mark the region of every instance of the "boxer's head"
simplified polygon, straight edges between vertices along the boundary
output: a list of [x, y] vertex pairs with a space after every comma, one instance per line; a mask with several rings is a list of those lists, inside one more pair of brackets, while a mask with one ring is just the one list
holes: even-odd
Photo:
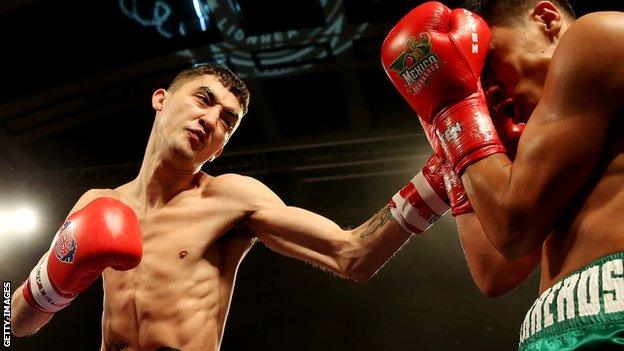
[[540, 99], [543, 85], [550, 60], [560, 38], [574, 18], [574, 13], [567, 0], [540, 1], [536, 0], [470, 0], [465, 3], [466, 8], [481, 15], [491, 28], [490, 50], [483, 74], [483, 84], [493, 115], [503, 114], [516, 120], [526, 122]]
[[186, 160], [198, 166], [217, 157], [222, 151], [225, 144], [237, 128], [243, 115], [247, 112], [250, 94], [244, 83], [229, 70], [217, 65], [201, 65], [183, 71], [175, 77], [167, 89], [159, 89], [152, 95], [152, 105], [156, 112], [156, 117], [151, 138], [157, 139], [161, 145]]
[[464, 7], [481, 15], [491, 28], [490, 48], [482, 75], [482, 82], [486, 95], [492, 118], [510, 157], [514, 158], [519, 138], [526, 123], [540, 99], [546, 75], [551, 58], [560, 38], [574, 18], [574, 13], [567, 0], [542, 1], [538, 0], [469, 0], [464, 3]]
[[489, 103], [496, 113], [503, 113], [526, 122], [540, 99], [549, 62], [560, 37], [574, 19], [574, 12], [566, 0], [541, 1], [537, 0], [472, 0], [465, 3], [466, 8], [481, 15], [491, 28], [490, 49], [483, 73], [483, 83]]

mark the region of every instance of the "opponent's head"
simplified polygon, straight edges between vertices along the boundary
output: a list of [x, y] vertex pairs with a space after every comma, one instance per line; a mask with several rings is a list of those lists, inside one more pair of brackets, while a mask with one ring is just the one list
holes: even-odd
[[157, 89], [152, 96], [152, 105], [156, 112], [156, 118], [151, 136], [161, 140], [163, 145], [184, 161], [190, 161], [193, 165], [200, 166], [207, 161], [211, 161], [220, 155], [226, 143], [237, 128], [243, 116], [247, 111], [250, 95], [246, 86], [233, 72], [219, 65], [209, 64], [197, 66], [184, 70], [175, 77], [167, 89]]
[[567, 0], [542, 1], [538, 0], [468, 0], [463, 6], [469, 10], [477, 13], [486, 20], [491, 30], [490, 50], [483, 74], [483, 86], [494, 115], [503, 114], [519, 122], [526, 122], [540, 99], [545, 78], [552, 54], [561, 36], [575, 17], [573, 10]]

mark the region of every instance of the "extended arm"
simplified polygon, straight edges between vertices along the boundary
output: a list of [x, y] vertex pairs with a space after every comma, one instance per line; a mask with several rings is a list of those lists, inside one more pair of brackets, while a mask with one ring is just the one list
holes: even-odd
[[344, 230], [330, 220], [324, 217], [300, 208], [288, 206], [276, 202], [264, 206], [249, 217], [248, 224], [260, 240], [273, 250], [289, 256], [307, 261], [325, 268], [341, 276], [350, 278], [358, 281], [367, 279], [375, 273], [410, 238], [410, 234], [406, 233], [397, 222], [392, 219], [388, 205], [365, 223], [352, 230]]
[[303, 209], [285, 205], [272, 191], [262, 184], [250, 178], [237, 176], [228, 176], [230, 184], [226, 187], [230, 194], [239, 198], [241, 203], [250, 204], [247, 216], [247, 225], [269, 248], [286, 255], [313, 263], [342, 276], [357, 280], [363, 280], [372, 276], [410, 238], [411, 233], [423, 233], [442, 215], [448, 210], [440, 168], [442, 163], [439, 157], [433, 155], [422, 169], [406, 186], [393, 196], [388, 205], [367, 221], [353, 230], [344, 230], [327, 218]]

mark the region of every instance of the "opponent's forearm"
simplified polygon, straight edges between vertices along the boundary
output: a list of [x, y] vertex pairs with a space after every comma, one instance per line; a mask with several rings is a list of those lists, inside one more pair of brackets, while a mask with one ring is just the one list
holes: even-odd
[[487, 238], [481, 225], [479, 219], [475, 213], [466, 213], [456, 217], [457, 228], [470, 272], [476, 285], [483, 294], [490, 297], [497, 297], [510, 291], [519, 285], [535, 268], [539, 262], [540, 253], [539, 249], [521, 258], [514, 260], [507, 259], [498, 252]]
[[[544, 217], [533, 213], [537, 208], [531, 199], [532, 190], [530, 184], [519, 185], [518, 179], [512, 179], [512, 163], [505, 154], [494, 154], [469, 166], [463, 174], [462, 179], [468, 195], [487, 237], [493, 245], [504, 257], [512, 259], [524, 256], [535, 250], [539, 246], [548, 230], [548, 224], [541, 221]], [[527, 183], [529, 179], [520, 179], [522, 183]]]
[[12, 308], [12, 313], [11, 324], [12, 332], [17, 338], [34, 334], [52, 318], [53, 314], [42, 313], [30, 307], [25, 300], [22, 292], [23, 286], [20, 286], [13, 294], [11, 306]]

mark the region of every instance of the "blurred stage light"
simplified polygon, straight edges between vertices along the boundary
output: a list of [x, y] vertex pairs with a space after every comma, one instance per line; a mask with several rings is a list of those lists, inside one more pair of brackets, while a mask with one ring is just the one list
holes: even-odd
[[37, 216], [34, 210], [25, 207], [9, 210], [0, 210], [0, 234], [23, 234], [32, 233], [37, 227]]

